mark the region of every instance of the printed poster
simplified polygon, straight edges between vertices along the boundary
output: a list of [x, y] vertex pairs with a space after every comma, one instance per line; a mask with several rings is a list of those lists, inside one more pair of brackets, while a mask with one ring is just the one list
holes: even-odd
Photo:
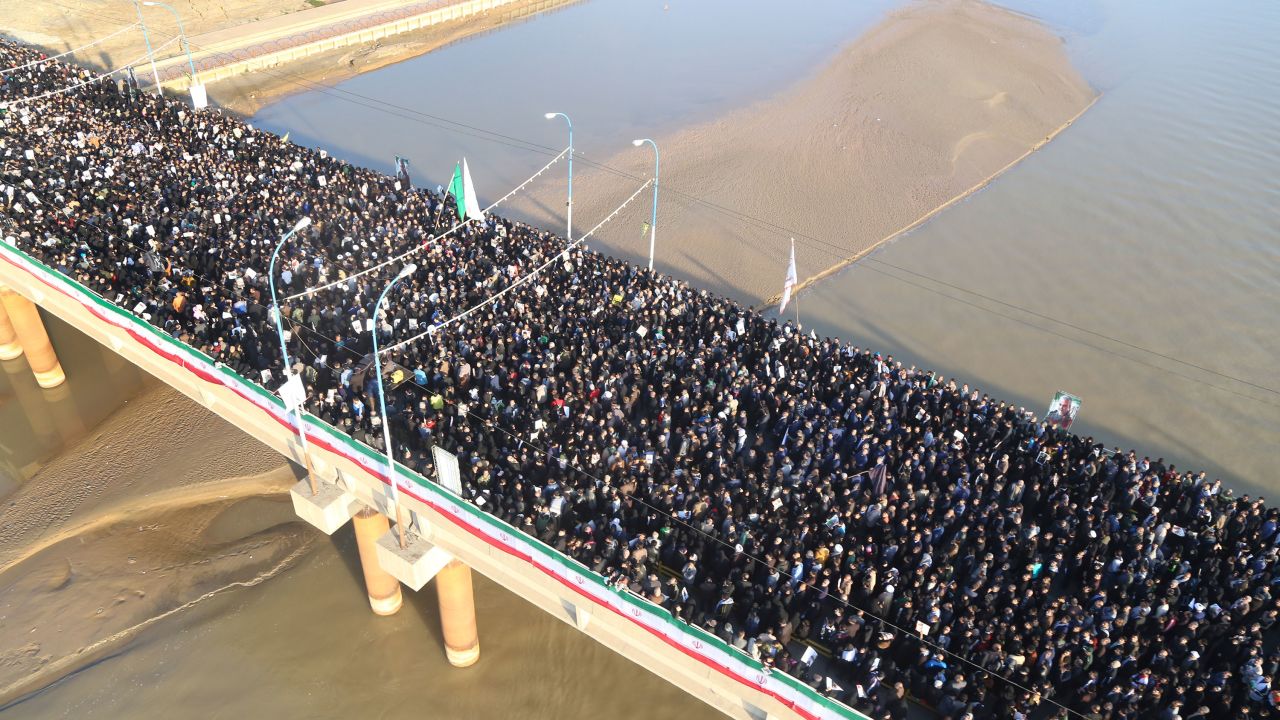
[[1065, 430], [1070, 430], [1079, 412], [1081, 405], [1081, 398], [1062, 391], [1058, 391], [1051, 402], [1045, 420], [1048, 425]]

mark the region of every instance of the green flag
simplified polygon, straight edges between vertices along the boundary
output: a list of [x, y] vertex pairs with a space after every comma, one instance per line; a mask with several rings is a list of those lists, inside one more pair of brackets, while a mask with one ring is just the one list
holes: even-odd
[[461, 163], [455, 164], [455, 171], [447, 191], [454, 197], [460, 221], [465, 218], [466, 213], [465, 200], [465, 196]]

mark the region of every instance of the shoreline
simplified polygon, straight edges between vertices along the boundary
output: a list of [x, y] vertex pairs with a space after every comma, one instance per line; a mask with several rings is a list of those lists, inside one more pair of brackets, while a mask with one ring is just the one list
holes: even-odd
[[[327, 89], [345, 80], [430, 53], [457, 42], [573, 6], [583, 0], [520, 0], [490, 11], [377, 40], [372, 43], [344, 47], [211, 83], [207, 89], [210, 103], [246, 120], [266, 105], [298, 92]], [[24, 20], [4, 29], [4, 35], [43, 49], [52, 56], [112, 36], [103, 43], [63, 58], [102, 73], [145, 52], [142, 34], [127, 29], [137, 18], [119, 11], [106, 0], [67, 0], [75, 6], [40, 4], [33, 13], [26, 5], [20, 13], [17, 0], [0, 0], [0, 15]], [[250, 30], [250, 26], [337, 2], [316, 6], [306, 2], [291, 3], [284, 0], [217, 0], [197, 5], [197, 0], [175, 0], [192, 40], [208, 34]], [[146, 17], [155, 46], [177, 37], [177, 27], [168, 13]], [[139, 79], [149, 88], [150, 75], [145, 62], [137, 66]], [[193, 53], [201, 49], [192, 44]]]
[[[793, 287], [793, 296], [817, 283], [837, 274], [886, 244], [891, 242], [931, 220], [937, 215], [981, 190], [1052, 141], [1087, 113], [1104, 96], [1100, 92], [1080, 111], [1023, 154], [976, 184], [903, 227], [893, 232], [854, 255], [831, 266], [814, 275], [803, 278]], [[780, 302], [782, 296], [780, 292], [761, 301], [764, 307]]]
[[[1101, 97], [1070, 63], [1063, 40], [1038, 20], [976, 0], [908, 3], [850, 41], [830, 61], [771, 96], [709, 120], [656, 136], [663, 160], [654, 269], [757, 308], [778, 298], [788, 259], [788, 236], [817, 238], [797, 243], [797, 263], [807, 288], [973, 194], [1033, 154], [1085, 114]], [[647, 202], [634, 204], [591, 240], [592, 247], [630, 261], [647, 264], [647, 237], [634, 230], [649, 222]], [[583, 189], [574, 193], [575, 216], [603, 217], [638, 181], [619, 178], [586, 162], [576, 178]], [[560, 188], [537, 188], [508, 202], [506, 214], [551, 229], [562, 225]], [[603, 164], [641, 179], [652, 176], [652, 159], [630, 151], [603, 159]]]
[[320, 540], [294, 516], [286, 495], [295, 478], [290, 466], [265, 446], [166, 385], [157, 385], [121, 407], [6, 497], [6, 522], [0, 537], [0, 650], [0, 707], [11, 706], [124, 646], [150, 625], [229, 590], [257, 585], [291, 567]]
[[[964, 147], [968, 147], [965, 142], [969, 140], [970, 136], [966, 135], [959, 141], [959, 145]], [[955, 160], [955, 154], [952, 158], [952, 164]], [[1091, 500], [1092, 503], [1092, 497]]]
[[565, 9], [584, 0], [558, 0], [557, 4], [545, 7], [547, 0], [523, 0], [489, 13], [401, 34], [371, 44], [340, 48], [267, 69], [257, 70], [220, 81], [208, 87], [210, 103], [247, 120], [269, 104], [301, 92], [314, 91], [327, 92], [344, 81], [434, 52], [456, 43], [534, 19], [540, 15]]

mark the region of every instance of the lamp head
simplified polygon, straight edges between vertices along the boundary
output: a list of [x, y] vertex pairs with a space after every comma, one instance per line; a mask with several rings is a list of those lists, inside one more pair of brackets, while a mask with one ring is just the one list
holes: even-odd
[[639, 147], [643, 145], [645, 141], [644, 139], [635, 139], [637, 140], [633, 140], [633, 146]]
[[158, 6], [159, 3], [148, 0], [144, 0], [141, 4], [145, 6], [150, 7]]
[[552, 112], [548, 112], [544, 114], [545, 118], [551, 120], [549, 119], [554, 119], [557, 115], [557, 113]]
[[304, 216], [298, 220], [293, 229], [295, 233], [311, 225], [311, 220], [308, 216]]
[[403, 279], [416, 272], [418, 265], [415, 263], [410, 263], [402, 268], [398, 274], [396, 279], [399, 280]]

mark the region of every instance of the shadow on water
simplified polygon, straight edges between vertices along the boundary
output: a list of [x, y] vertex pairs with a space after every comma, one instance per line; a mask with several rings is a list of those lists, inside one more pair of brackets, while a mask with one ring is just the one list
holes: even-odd
[[357, 588], [363, 593], [365, 585], [354, 532], [354, 526], [353, 522], [348, 522], [329, 536], [330, 544], [346, 569], [352, 581], [352, 587]]
[[62, 450], [75, 444], [92, 432], [102, 421], [157, 381], [125, 359], [68, 324], [42, 310], [41, 315], [67, 377], [67, 382], [57, 388], [43, 389], [36, 382], [24, 357], [0, 363], [0, 496], [4, 487], [25, 482]]

